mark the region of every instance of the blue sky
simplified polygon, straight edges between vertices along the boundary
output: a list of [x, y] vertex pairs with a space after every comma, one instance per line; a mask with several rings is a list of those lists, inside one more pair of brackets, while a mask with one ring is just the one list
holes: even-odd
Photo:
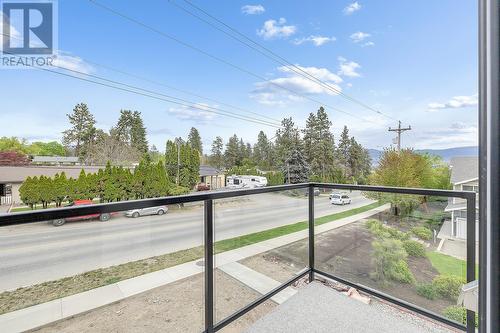
[[[327, 107], [336, 137], [345, 124], [365, 147], [379, 149], [391, 145], [393, 135], [386, 130], [399, 119], [406, 125], [411, 124], [413, 130], [404, 134], [403, 145], [418, 148], [442, 148], [477, 144], [477, 2], [470, 0], [372, 1], [209, 1], [191, 0], [197, 5], [309, 73], [326, 81], [348, 95], [390, 116], [385, 117], [332, 93], [284, 68], [182, 11], [167, 0], [135, 1], [98, 0], [103, 4], [267, 79], [262, 81], [104, 11], [87, 0], [59, 0], [58, 8], [59, 65], [137, 86], [227, 110], [226, 106], [108, 70], [94, 64], [104, 65], [277, 119], [290, 116], [302, 127], [308, 114], [321, 106], [307, 97], [356, 115], [352, 117]], [[150, 142], [162, 150], [167, 139], [186, 135], [192, 125], [200, 129], [206, 151], [217, 134], [226, 139], [235, 133], [246, 141], [255, 142], [258, 131], [264, 130], [270, 137], [274, 136], [275, 128], [231, 118], [119, 91], [32, 69], [23, 70], [1, 69], [0, 114], [1, 135], [25, 137], [31, 140], [60, 140], [61, 132], [68, 127], [66, 116], [78, 102], [86, 102], [98, 121], [98, 127], [108, 130], [117, 120], [120, 109], [138, 110], [143, 114]], [[268, 82], [274, 82], [300, 93], [306, 98], [278, 89]], [[183, 0], [174, 0], [178, 5], [187, 6]]]

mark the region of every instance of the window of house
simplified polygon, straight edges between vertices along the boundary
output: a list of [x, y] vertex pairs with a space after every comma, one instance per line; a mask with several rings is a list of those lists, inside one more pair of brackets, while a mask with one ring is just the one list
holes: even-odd
[[478, 186], [468, 185], [462, 185], [462, 190], [467, 191], [473, 191], [477, 193], [479, 189]]

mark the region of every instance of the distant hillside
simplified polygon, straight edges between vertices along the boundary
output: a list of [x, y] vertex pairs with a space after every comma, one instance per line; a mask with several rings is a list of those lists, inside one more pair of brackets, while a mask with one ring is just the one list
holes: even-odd
[[[446, 162], [449, 162], [452, 157], [459, 156], [478, 156], [478, 146], [469, 146], [467, 147], [458, 147], [443, 149], [431, 149], [415, 150], [416, 152], [423, 153], [427, 153], [439, 156]], [[382, 153], [382, 150], [372, 149], [368, 149], [370, 155], [372, 159], [372, 165], [374, 166], [378, 165], [378, 162]]]

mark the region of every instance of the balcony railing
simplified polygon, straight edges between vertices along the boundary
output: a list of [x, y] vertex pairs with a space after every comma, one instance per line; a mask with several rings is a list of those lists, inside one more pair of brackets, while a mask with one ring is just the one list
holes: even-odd
[[[476, 253], [475, 216], [476, 196], [475, 192], [370, 186], [341, 184], [305, 183], [261, 188], [214, 192], [207, 192], [171, 197], [158, 198], [82, 206], [77, 206], [0, 215], [0, 228], [10, 226], [94, 214], [99, 214], [173, 204], [183, 204], [204, 201], [204, 207], [204, 308], [204, 320], [205, 332], [214, 332], [218, 331], [299, 280], [307, 276], [309, 280], [313, 280], [318, 276], [329, 278], [344, 284], [432, 319], [470, 333], [474, 332], [475, 313], [467, 310], [467, 325], [465, 326], [420, 306], [331, 272], [327, 272], [316, 265], [315, 248], [315, 189], [347, 190], [361, 191], [365, 193], [373, 193], [397, 195], [407, 195], [427, 197], [436, 197], [461, 198], [466, 200], [467, 204], [466, 278], [467, 282], [475, 280], [476, 274]], [[216, 321], [214, 315], [214, 200], [231, 198], [290, 190], [300, 190], [307, 194], [308, 206], [308, 267], [287, 281], [224, 319]]]

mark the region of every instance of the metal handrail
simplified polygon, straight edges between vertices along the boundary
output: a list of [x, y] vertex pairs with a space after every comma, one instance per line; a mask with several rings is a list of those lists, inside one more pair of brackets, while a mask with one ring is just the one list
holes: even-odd
[[[73, 216], [108, 213], [164, 205], [198, 202], [204, 202], [204, 218], [205, 298], [205, 332], [211, 333], [221, 329], [301, 278], [307, 275], [310, 281], [314, 280], [315, 274], [330, 278], [359, 289], [367, 293], [451, 326], [471, 333], [475, 332], [474, 319], [475, 313], [467, 310], [467, 327], [452, 321], [440, 315], [368, 287], [352, 282], [315, 268], [314, 223], [315, 219], [314, 208], [314, 188], [324, 188], [340, 190], [353, 190], [411, 195], [455, 197], [466, 199], [467, 205], [467, 282], [473, 281], [475, 277], [475, 209], [476, 193], [468, 191], [443, 190], [376, 186], [343, 184], [319, 183], [312, 182], [308, 183], [283, 185], [260, 188], [200, 193], [176, 196], [81, 206], [76, 206], [17, 213], [0, 214], [0, 227], [19, 224], [24, 224], [69, 217]], [[309, 267], [288, 281], [217, 323], [214, 320], [214, 270], [213, 251], [214, 243], [213, 200], [306, 188], [308, 189], [308, 247]]]

